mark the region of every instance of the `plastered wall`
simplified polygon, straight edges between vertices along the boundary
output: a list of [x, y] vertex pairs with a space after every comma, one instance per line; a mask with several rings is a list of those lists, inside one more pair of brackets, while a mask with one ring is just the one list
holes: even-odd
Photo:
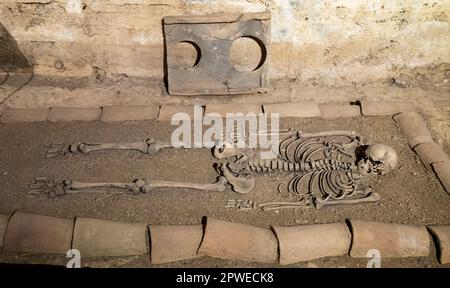
[[449, 27], [450, 0], [438, 1], [420, 1], [340, 0], [334, 1], [314, 0], [121, 0], [0, 0], [0, 23], [17, 43], [17, 47], [33, 67], [35, 74], [59, 77], [114, 77], [125, 74], [129, 77], [163, 78], [163, 38], [161, 20], [166, 15], [193, 15], [229, 12], [249, 12], [272, 11], [272, 37], [270, 78], [294, 78], [301, 81], [332, 85], [370, 82], [394, 78], [409, 82], [421, 77], [437, 83], [445, 82], [450, 74], [450, 31]]

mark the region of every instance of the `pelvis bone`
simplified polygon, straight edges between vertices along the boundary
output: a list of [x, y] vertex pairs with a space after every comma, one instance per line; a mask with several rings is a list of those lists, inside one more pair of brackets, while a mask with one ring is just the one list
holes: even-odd
[[249, 193], [254, 187], [255, 183], [254, 177], [250, 175], [240, 174], [236, 174], [232, 172], [231, 171], [226, 165], [222, 165], [218, 168], [221, 170], [222, 175], [226, 178], [227, 182], [231, 185], [233, 191], [243, 194]]

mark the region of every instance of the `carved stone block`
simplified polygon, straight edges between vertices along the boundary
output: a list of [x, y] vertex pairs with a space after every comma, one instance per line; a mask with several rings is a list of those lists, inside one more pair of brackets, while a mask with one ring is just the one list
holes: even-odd
[[[164, 18], [164, 30], [166, 49], [168, 92], [173, 95], [211, 95], [240, 94], [260, 92], [265, 92], [269, 89], [268, 62], [270, 35], [270, 13], [252, 13], [250, 14], [226, 14], [202, 16], [169, 16]], [[255, 60], [248, 64], [249, 59]]]

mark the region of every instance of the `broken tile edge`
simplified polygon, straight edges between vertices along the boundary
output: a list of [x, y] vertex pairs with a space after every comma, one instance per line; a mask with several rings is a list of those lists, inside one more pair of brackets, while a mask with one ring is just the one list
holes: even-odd
[[[361, 105], [358, 103], [353, 104], [341, 103], [319, 103], [319, 110], [321, 114], [320, 118], [329, 119], [334, 119], [345, 118], [358, 117], [363, 116], [361, 112]], [[353, 108], [355, 111], [351, 113], [347, 112], [348, 114], [344, 116], [335, 116], [324, 111], [323, 108], [325, 106], [334, 106], [342, 108], [347, 109]]]
[[3, 235], [0, 235], [1, 239], [0, 240], [1, 245], [0, 246], [0, 251], [2, 251], [3, 250], [4, 242], [6, 235], [6, 233], [8, 229], [9, 222], [11, 218], [14, 213], [14, 212], [10, 213], [0, 213], [0, 215], [4, 216], [8, 219], [6, 219], [6, 223], [5, 228], [3, 232]]
[[[361, 114], [364, 116], [369, 117], [376, 116], [374, 117], [381, 116], [392, 116], [405, 112], [417, 112], [417, 110], [411, 102], [405, 101], [381, 101], [361, 100], [363, 101], [359, 101], [359, 102], [361, 109]], [[384, 105], [395, 104], [401, 104], [409, 106], [404, 109], [394, 109], [394, 108], [383, 110], [379, 112], [371, 112], [366, 110], [369, 108], [365, 108], [371, 104], [373, 105], [380, 104]]]
[[[48, 122], [48, 116], [49, 118], [51, 108], [6, 108], [0, 115], [0, 124], [12, 124], [16, 123], [33, 122]], [[17, 121], [5, 121], [4, 118], [8, 117], [8, 112], [11, 111], [20, 111], [20, 110], [25, 112], [27, 110], [40, 111], [46, 115], [41, 119], [25, 120], [26, 118], [24, 117], [23, 116], [21, 120], [17, 119]]]
[[[448, 156], [442, 148], [442, 146], [435, 142], [425, 142], [423, 143], [422, 143], [415, 145], [412, 149], [415, 153], [420, 159], [423, 165], [430, 171], [434, 171], [433, 166], [433, 164], [437, 163], [441, 163], [450, 162], [450, 158]], [[425, 145], [423, 144], [434, 144], [439, 146], [440, 152], [447, 157], [441, 160], [430, 161], [430, 163], [425, 163], [425, 159], [423, 159], [428, 157], [424, 157], [426, 155], [419, 152], [421, 150], [418, 150], [421, 145]], [[421, 155], [422, 154], [423, 157], [422, 158]], [[427, 158], [431, 158], [433, 157], [429, 157]]]
[[[206, 105], [195, 104], [191, 105], [168, 104], [160, 104], [159, 109], [157, 117], [157, 121], [160, 122], [171, 122], [173, 116], [177, 113], [185, 113], [189, 115], [190, 118], [190, 114], [186, 112], [186, 109], [192, 108], [193, 112], [195, 108], [195, 106], [197, 106], [201, 108], [201, 117], [204, 117], [206, 109]], [[176, 108], [182, 108], [180, 109], [175, 109], [174, 113], [171, 118], [163, 118], [161, 119], [163, 109], [166, 109], [163, 107], [166, 107], [169, 106]], [[192, 120], [196, 120], [194, 116], [194, 119], [190, 119]]]
[[[60, 123], [81, 122], [95, 122], [100, 120], [103, 113], [103, 108], [101, 107], [96, 108], [94, 107], [51, 107], [48, 115], [47, 122], [52, 123]], [[64, 120], [66, 119], [58, 119], [60, 118], [53, 119], [53, 117], [56, 117], [51, 113], [58, 113], [52, 111], [58, 111], [58, 110], [62, 111], [67, 110], [77, 110], [81, 111], [82, 110], [87, 110], [85, 111], [91, 110], [92, 113], [96, 112], [96, 113], [95, 117], [89, 118], [91, 117], [86, 117], [84, 118], [82, 117], [70, 119]]]
[[[265, 113], [278, 113], [280, 116], [280, 118], [315, 118], [322, 117], [322, 114], [320, 108], [320, 103], [313, 101], [299, 101], [297, 102], [285, 102], [261, 104], [262, 106], [262, 112]], [[290, 115], [292, 114], [287, 115], [281, 111], [277, 111], [278, 109], [273, 110], [275, 111], [268, 112], [269, 108], [271, 107], [273, 108], [278, 106], [287, 105], [300, 105], [302, 104], [313, 105], [313, 109], [305, 109], [303, 115]]]
[[[102, 111], [99, 121], [103, 123], [118, 123], [128, 121], [140, 121], [157, 120], [159, 116], [161, 108], [161, 105], [157, 104], [155, 105], [117, 105], [105, 106], [101, 107]], [[109, 109], [120, 109], [127, 108], [131, 111], [134, 109], [151, 108], [149, 109], [153, 108], [156, 110], [154, 114], [156, 115], [149, 117], [142, 117], [137, 119], [136, 117], [129, 117], [131, 118], [124, 117], [120, 118], [122, 119], [115, 120], [109, 119], [105, 119]]]
[[[408, 111], [406, 112], [402, 112], [392, 115], [393, 119], [400, 131], [406, 139], [411, 148], [414, 150], [414, 148], [422, 144], [427, 143], [434, 143], [433, 136], [433, 135], [426, 122], [426, 121], [418, 111]], [[411, 143], [407, 136], [407, 133], [400, 128], [400, 120], [396, 117], [400, 117], [402, 113], [413, 113], [418, 115], [422, 121], [429, 135], [429, 139], [427, 135], [421, 135], [417, 136], [417, 135], [412, 139], [415, 140], [417, 142]], [[417, 139], [422, 139], [420, 140]]]

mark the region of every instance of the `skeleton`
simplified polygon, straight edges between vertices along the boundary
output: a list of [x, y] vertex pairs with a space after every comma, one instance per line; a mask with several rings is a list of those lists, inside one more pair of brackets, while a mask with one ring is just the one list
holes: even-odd
[[[394, 169], [398, 163], [398, 157], [394, 149], [384, 144], [365, 145], [355, 132], [336, 131], [313, 134], [294, 134], [279, 143], [279, 158], [267, 160], [255, 157], [253, 153], [235, 151], [233, 159], [231, 151], [225, 151], [215, 150], [214, 156], [227, 155], [228, 162], [222, 165], [223, 174], [236, 192], [245, 193], [249, 192], [254, 184], [252, 175], [257, 174], [280, 172], [288, 173], [292, 172], [296, 174], [289, 182], [285, 194], [279, 185], [279, 193], [283, 196], [296, 198], [295, 202], [272, 202], [257, 204], [251, 201], [240, 201], [232, 198], [227, 204], [228, 208], [236, 208], [243, 210], [259, 208], [266, 210], [289, 208], [295, 208], [312, 205], [319, 209], [326, 205], [349, 204], [378, 201], [380, 196], [372, 192], [367, 183], [371, 175], [384, 175]], [[342, 136], [350, 141], [335, 140], [326, 141], [321, 138], [327, 136]], [[320, 153], [324, 156], [314, 158]]]
[[[198, 190], [224, 192], [228, 184], [233, 191], [242, 194], [248, 193], [254, 188], [256, 175], [274, 173], [295, 174], [285, 188], [281, 183], [278, 188], [279, 195], [288, 198], [294, 198], [295, 201], [258, 203], [248, 200], [230, 199], [226, 207], [242, 210], [259, 209], [268, 210], [314, 206], [318, 209], [328, 205], [349, 204], [378, 201], [380, 196], [372, 192], [368, 182], [371, 177], [388, 173], [398, 165], [398, 156], [393, 148], [382, 144], [366, 145], [359, 134], [353, 131], [332, 131], [308, 134], [297, 131], [286, 130], [278, 133], [286, 136], [279, 142], [277, 159], [262, 159], [256, 149], [239, 149], [227, 144], [217, 145], [213, 148], [213, 155], [218, 161], [216, 168], [219, 175], [217, 182], [210, 184], [149, 180], [140, 179], [130, 183], [85, 183], [69, 180], [58, 182], [39, 179], [28, 188], [45, 192], [52, 196], [58, 196], [77, 193], [95, 193], [102, 192], [106, 189], [118, 190], [133, 194], [149, 193], [152, 189], [165, 187], [194, 189]], [[142, 142], [93, 144], [79, 142], [68, 145], [52, 145], [47, 153], [47, 157], [52, 157], [106, 150], [134, 150], [146, 154], [154, 154], [163, 149], [175, 148], [170, 144], [150, 139]]]

